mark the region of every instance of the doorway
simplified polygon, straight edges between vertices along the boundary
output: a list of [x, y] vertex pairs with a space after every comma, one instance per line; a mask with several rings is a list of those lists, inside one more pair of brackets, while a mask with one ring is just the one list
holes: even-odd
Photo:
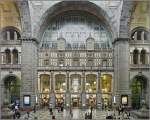
[[78, 94], [72, 94], [71, 97], [71, 106], [74, 107], [80, 107], [81, 102], [80, 97], [80, 95]]

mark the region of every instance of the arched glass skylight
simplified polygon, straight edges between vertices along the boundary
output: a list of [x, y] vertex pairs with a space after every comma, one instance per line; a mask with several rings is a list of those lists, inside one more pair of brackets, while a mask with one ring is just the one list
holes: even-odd
[[62, 37], [66, 40], [66, 44], [68, 44], [72, 46], [76, 44], [78, 44], [78, 46], [80, 46], [84, 44], [86, 44], [86, 40], [89, 36], [95, 39], [95, 44], [101, 48], [108, 48], [112, 47], [111, 33], [107, 30], [106, 26], [95, 16], [89, 13], [81, 11], [68, 11], [61, 14], [60, 14], [51, 20], [50, 19], [49, 25], [45, 31], [42, 38], [41, 47], [52, 48], [52, 47], [56, 47], [57, 41], [58, 38]]

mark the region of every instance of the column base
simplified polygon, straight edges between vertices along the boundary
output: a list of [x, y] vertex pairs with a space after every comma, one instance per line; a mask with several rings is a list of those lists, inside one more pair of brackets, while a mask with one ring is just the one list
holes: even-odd
[[49, 105], [53, 108], [55, 108], [55, 104], [56, 100], [55, 93], [53, 92], [49, 93], [51, 94], [50, 100], [50, 104]]
[[66, 103], [65, 101], [65, 106], [66, 108], [70, 108], [71, 106], [71, 95], [69, 91], [67, 93], [66, 91], [65, 99]]
[[83, 109], [87, 107], [86, 104], [86, 93], [84, 92], [82, 92], [82, 98], [81, 96], [82, 100], [82, 105], [81, 105]]

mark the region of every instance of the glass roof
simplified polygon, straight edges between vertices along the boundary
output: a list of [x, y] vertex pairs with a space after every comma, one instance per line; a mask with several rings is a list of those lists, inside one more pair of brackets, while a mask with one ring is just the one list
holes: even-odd
[[88, 37], [90, 37], [94, 38], [95, 42], [96, 43], [101, 47], [110, 47], [112, 46], [111, 41], [111, 35], [110, 33], [102, 22], [95, 16], [89, 13], [81, 11], [68, 11], [61, 14], [60, 14], [51, 20], [49, 25], [45, 31], [42, 38], [41, 47], [46, 47], [51, 48], [52, 46], [56, 46], [53, 44], [57, 43], [57, 39], [61, 37], [63, 37], [66, 41], [66, 43], [71, 45], [76, 44], [86, 44], [86, 41]]

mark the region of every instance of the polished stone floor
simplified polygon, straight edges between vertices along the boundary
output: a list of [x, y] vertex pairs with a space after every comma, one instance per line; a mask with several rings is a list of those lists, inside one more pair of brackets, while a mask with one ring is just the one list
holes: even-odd
[[[85, 113], [89, 111], [89, 109], [84, 110], [78, 109], [73, 109], [72, 112], [73, 110], [73, 115], [72, 119], [69, 111], [70, 110], [65, 110], [62, 112], [58, 112], [57, 110], [53, 110], [55, 117], [56, 120], [84, 120], [85, 118]], [[34, 120], [35, 118], [36, 116], [38, 120], [51, 120], [52, 118], [52, 114], [51, 116], [48, 110], [49, 109], [41, 109], [43, 110], [39, 110], [35, 113], [31, 112], [29, 117], [28, 120]], [[106, 120], [107, 113], [108, 114], [114, 114], [114, 111], [105, 111], [93, 110], [93, 114], [92, 119], [95, 120]], [[118, 112], [115, 112], [116, 116], [116, 119], [120, 119], [119, 118], [123, 120], [123, 115], [120, 115], [120, 116], [116, 113]], [[25, 114], [23, 115], [22, 115], [21, 119], [23, 120], [27, 119], [27, 115]], [[137, 120], [131, 116], [130, 115], [130, 120]]]

